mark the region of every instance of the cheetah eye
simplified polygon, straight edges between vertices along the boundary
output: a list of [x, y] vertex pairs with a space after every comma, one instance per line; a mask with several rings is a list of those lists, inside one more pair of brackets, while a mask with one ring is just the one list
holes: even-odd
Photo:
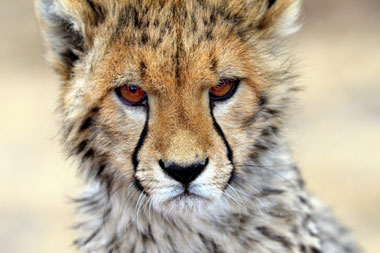
[[134, 106], [143, 105], [147, 98], [147, 96], [145, 92], [141, 89], [140, 88], [133, 85], [124, 85], [122, 86], [115, 89], [115, 90], [117, 94], [122, 101], [128, 105]]
[[234, 94], [239, 83], [239, 80], [230, 80], [224, 79], [226, 80], [221, 80], [218, 85], [214, 86], [211, 89], [210, 87], [209, 94], [210, 100], [215, 101], [220, 101], [225, 100], [229, 98]]

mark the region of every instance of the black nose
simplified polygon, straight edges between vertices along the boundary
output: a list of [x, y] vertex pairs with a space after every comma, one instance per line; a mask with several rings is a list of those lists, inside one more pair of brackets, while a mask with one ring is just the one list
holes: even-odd
[[191, 182], [197, 178], [202, 172], [207, 165], [208, 163], [208, 158], [207, 158], [204, 163], [195, 163], [189, 166], [184, 167], [174, 163], [168, 163], [167, 165], [161, 160], [159, 160], [159, 164], [162, 169], [166, 172], [166, 174], [185, 185], [189, 184]]

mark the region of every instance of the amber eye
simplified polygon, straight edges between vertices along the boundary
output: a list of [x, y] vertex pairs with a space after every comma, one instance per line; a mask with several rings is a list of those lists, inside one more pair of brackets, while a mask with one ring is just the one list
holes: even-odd
[[239, 85], [239, 80], [221, 80], [218, 85], [211, 88], [210, 87], [209, 93], [210, 99], [214, 101], [219, 101], [224, 100], [229, 98], [233, 95], [236, 90], [238, 83]]
[[129, 105], [133, 105], [134, 106], [138, 105], [142, 105], [146, 100], [147, 97], [145, 92], [143, 90], [136, 86], [132, 85], [123, 85], [123, 86], [116, 88], [116, 92], [123, 102], [125, 102]]

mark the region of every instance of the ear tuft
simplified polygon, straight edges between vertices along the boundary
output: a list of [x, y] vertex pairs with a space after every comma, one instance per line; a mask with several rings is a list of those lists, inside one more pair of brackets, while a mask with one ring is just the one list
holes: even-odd
[[66, 80], [70, 78], [72, 70], [78, 60], [84, 55], [91, 45], [94, 31], [95, 28], [104, 21], [105, 17], [104, 9], [98, 3], [93, 0], [72, 1], [70, 0], [36, 0], [37, 15], [41, 25], [41, 29], [47, 45], [48, 51], [48, 60], [57, 72]]
[[298, 22], [301, 6], [301, 0], [267, 0], [267, 9], [259, 25], [259, 29], [264, 32], [264, 34], [270, 37], [283, 37], [291, 35], [299, 30], [300, 26], [297, 22]]

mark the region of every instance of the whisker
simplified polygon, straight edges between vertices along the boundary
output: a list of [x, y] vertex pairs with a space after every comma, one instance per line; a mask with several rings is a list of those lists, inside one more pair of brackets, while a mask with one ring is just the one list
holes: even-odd
[[[292, 187], [294, 188], [298, 188], [297, 187], [295, 184], [278, 172], [269, 168], [267, 167], [269, 166], [261, 166], [255, 165], [245, 164], [243, 165], [236, 165], [234, 166], [241, 167], [249, 167], [257, 169], [262, 169], [268, 171], [284, 180], [286, 182]], [[278, 168], [278, 166], [273, 166], [273, 168]], [[283, 170], [286, 171], [291, 171], [291, 169], [287, 170]]]
[[142, 238], [141, 231], [140, 233], [141, 229], [141, 228], [139, 224], [139, 215], [141, 207], [141, 203], [143, 200], [145, 196], [144, 193], [144, 189], [140, 194], [135, 207], [136, 213], [136, 225], [138, 229], [137, 229], [141, 238]]

